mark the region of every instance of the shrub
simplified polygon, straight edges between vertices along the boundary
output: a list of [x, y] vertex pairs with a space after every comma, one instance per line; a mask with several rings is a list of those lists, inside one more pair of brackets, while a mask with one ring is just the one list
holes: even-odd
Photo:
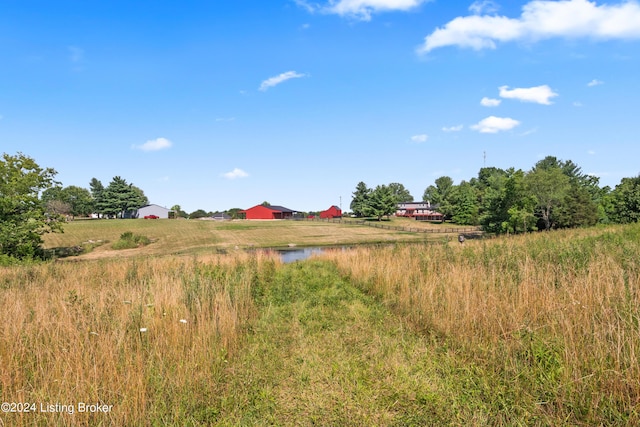
[[136, 248], [142, 246], [148, 245], [151, 241], [148, 237], [140, 235], [133, 234], [130, 230], [121, 234], [120, 239], [112, 245], [112, 249], [129, 249]]

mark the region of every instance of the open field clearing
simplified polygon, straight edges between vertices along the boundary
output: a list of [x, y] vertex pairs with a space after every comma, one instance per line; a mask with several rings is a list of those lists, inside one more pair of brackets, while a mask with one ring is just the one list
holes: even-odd
[[[0, 393], [5, 401], [68, 405], [57, 412], [0, 413], [1, 425], [118, 425], [233, 426], [237, 425], [472, 426], [636, 426], [640, 420], [640, 226], [634, 225], [535, 234], [481, 241], [429, 243], [408, 242], [325, 252], [311, 260], [289, 264], [262, 252], [198, 253], [192, 246], [174, 251], [188, 256], [109, 258], [6, 267], [0, 269]], [[234, 223], [196, 225], [206, 230], [266, 232], [273, 223], [258, 223], [250, 230], [222, 230]], [[94, 413], [78, 411], [81, 402], [104, 405], [110, 409]], [[138, 222], [143, 227], [132, 231], [152, 236], [158, 221]], [[73, 225], [79, 241], [101, 233]], [[114, 241], [123, 230], [111, 230]]]
[[[44, 236], [46, 248], [77, 246], [87, 242], [108, 242], [98, 246], [89, 254], [81, 256], [87, 258], [138, 255], [157, 255], [213, 252], [247, 248], [301, 246], [316, 246], [405, 241], [416, 242], [447, 238], [444, 234], [421, 234], [375, 228], [367, 226], [306, 221], [240, 221], [222, 222], [195, 220], [91, 220], [73, 221], [64, 225], [64, 233], [53, 233]], [[147, 246], [131, 250], [113, 251], [111, 246], [126, 230], [148, 237], [154, 242]], [[406, 221], [402, 219], [398, 221], [391, 221], [384, 224], [404, 226]], [[433, 228], [441, 224], [431, 224]]]

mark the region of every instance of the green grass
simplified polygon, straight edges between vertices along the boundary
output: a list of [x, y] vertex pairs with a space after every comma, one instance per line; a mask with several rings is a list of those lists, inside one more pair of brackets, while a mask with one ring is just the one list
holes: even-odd
[[404, 327], [400, 320], [371, 297], [364, 294], [339, 275], [332, 263], [315, 261], [287, 265], [278, 270], [273, 280], [263, 291], [259, 303], [261, 315], [252, 328], [244, 348], [238, 358], [230, 362], [228, 374], [223, 380], [229, 385], [215, 408], [218, 425], [337, 425], [371, 426], [442, 425], [451, 421], [448, 404], [441, 394], [444, 379], [432, 374], [437, 367], [436, 355], [428, 341]]

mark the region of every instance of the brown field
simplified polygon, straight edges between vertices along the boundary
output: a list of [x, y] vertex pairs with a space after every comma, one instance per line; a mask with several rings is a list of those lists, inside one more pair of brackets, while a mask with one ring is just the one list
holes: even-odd
[[[116, 256], [186, 254], [228, 251], [251, 248], [267, 248], [295, 246], [321, 246], [394, 242], [402, 241], [413, 242], [451, 238], [455, 233], [449, 235], [437, 233], [427, 234], [386, 229], [347, 223], [342, 224], [322, 222], [302, 221], [242, 221], [220, 222], [201, 220], [82, 220], [65, 223], [64, 233], [52, 233], [44, 236], [46, 248], [67, 247], [86, 244], [90, 242], [98, 242], [92, 252], [79, 258], [107, 258]], [[150, 245], [132, 250], [113, 250], [110, 244], [118, 240], [125, 231], [146, 236], [154, 242]], [[429, 228], [437, 230], [446, 229], [453, 230], [454, 226], [442, 224], [421, 223], [405, 219], [381, 222], [383, 226]]]

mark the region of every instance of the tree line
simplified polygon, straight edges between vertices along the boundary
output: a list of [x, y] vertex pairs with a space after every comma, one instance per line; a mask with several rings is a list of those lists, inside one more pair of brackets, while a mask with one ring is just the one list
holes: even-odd
[[106, 188], [101, 181], [95, 178], [90, 181], [90, 189], [74, 186], [62, 187], [59, 183], [46, 189], [42, 193], [41, 199], [47, 213], [51, 214], [75, 217], [95, 214], [105, 218], [123, 218], [129, 213], [149, 203], [147, 198], [142, 190], [119, 176], [115, 176]]
[[[496, 233], [516, 233], [557, 228], [584, 227], [602, 223], [627, 223], [640, 221], [640, 176], [625, 178], [613, 189], [599, 186], [599, 178], [584, 173], [575, 163], [550, 156], [538, 162], [528, 171], [490, 167], [480, 169], [478, 176], [455, 185], [450, 177], [442, 176], [424, 190], [423, 197], [449, 221], [462, 225], [481, 225], [485, 231]], [[42, 235], [49, 232], [61, 231], [65, 216], [85, 216], [96, 213], [104, 217], [125, 217], [127, 213], [148, 204], [148, 200], [141, 189], [117, 175], [106, 187], [95, 177], [90, 182], [90, 189], [73, 186], [63, 187], [55, 178], [57, 172], [52, 168], [42, 168], [31, 158], [21, 153], [11, 155], [4, 153], [0, 159], [0, 265], [14, 259], [31, 259], [43, 257]], [[413, 197], [401, 183], [393, 183], [369, 188], [361, 181], [356, 187], [350, 207], [356, 216], [380, 219], [396, 212], [398, 203], [414, 201]], [[188, 216], [176, 204], [173, 209], [177, 216]], [[192, 217], [211, 216], [206, 212], [198, 209]]]
[[[431, 203], [432, 207], [443, 215], [443, 219], [462, 225], [481, 225], [485, 231], [495, 233], [518, 233], [530, 231], [592, 226], [599, 223], [622, 223], [637, 222], [640, 218], [640, 177], [625, 178], [613, 189], [599, 186], [599, 178], [585, 173], [579, 166], [570, 160], [565, 161], [549, 155], [538, 162], [528, 171], [513, 168], [503, 169], [492, 167], [481, 168], [477, 176], [454, 186], [454, 181], [448, 176], [439, 177], [424, 191], [423, 200]], [[356, 216], [367, 216], [379, 219], [395, 211], [397, 203], [414, 201], [412, 197], [401, 184], [396, 183], [369, 189], [364, 182], [359, 182], [353, 195], [351, 209]]]

